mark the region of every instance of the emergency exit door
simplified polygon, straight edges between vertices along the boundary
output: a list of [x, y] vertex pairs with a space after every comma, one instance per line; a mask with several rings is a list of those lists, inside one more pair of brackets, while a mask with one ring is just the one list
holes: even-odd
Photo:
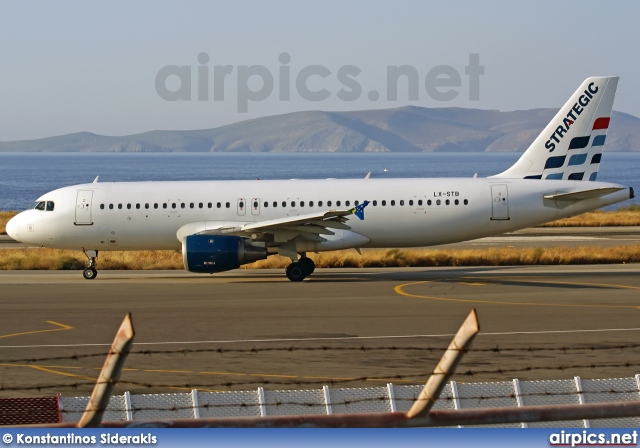
[[245, 198], [238, 198], [237, 201], [237, 214], [240, 216], [244, 216], [246, 213], [246, 206], [247, 206]]
[[252, 198], [251, 203], [251, 209], [252, 215], [257, 216], [260, 214], [260, 199], [258, 198]]

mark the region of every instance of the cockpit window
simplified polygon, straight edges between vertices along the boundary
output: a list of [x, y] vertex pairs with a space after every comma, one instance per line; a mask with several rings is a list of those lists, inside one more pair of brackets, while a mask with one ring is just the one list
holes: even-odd
[[33, 209], [41, 210], [52, 211], [54, 210], [54, 202], [52, 201], [39, 201], [41, 202], [37, 202]]

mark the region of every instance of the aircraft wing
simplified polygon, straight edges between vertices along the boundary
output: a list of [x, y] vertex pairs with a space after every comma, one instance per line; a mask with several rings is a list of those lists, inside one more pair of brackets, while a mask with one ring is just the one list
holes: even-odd
[[566, 201], [576, 201], [594, 198], [603, 196], [624, 189], [621, 187], [603, 187], [605, 188], [600, 188], [568, 193], [561, 193], [546, 195], [542, 197], [545, 199], [557, 200]]
[[350, 226], [345, 224], [351, 215], [355, 215], [362, 220], [364, 216], [364, 209], [370, 202], [366, 201], [356, 207], [346, 210], [334, 210], [287, 217], [250, 223], [223, 223], [218, 227], [211, 227], [196, 233], [201, 234], [210, 234], [259, 235], [269, 234], [275, 236], [275, 241], [285, 242], [298, 236], [315, 241], [321, 240], [319, 235], [334, 235], [331, 229], [350, 230]]

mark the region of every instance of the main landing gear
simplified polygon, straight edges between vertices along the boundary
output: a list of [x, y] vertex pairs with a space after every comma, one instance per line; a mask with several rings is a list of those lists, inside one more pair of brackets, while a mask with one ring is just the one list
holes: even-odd
[[97, 271], [96, 267], [97, 263], [98, 251], [96, 250], [88, 250], [88, 251], [83, 248], [83, 252], [88, 259], [87, 268], [83, 272], [83, 277], [88, 280], [94, 279], [97, 275]]
[[291, 263], [286, 269], [286, 275], [290, 281], [299, 282], [303, 280], [314, 272], [315, 268], [314, 262], [310, 258], [306, 257], [306, 253], [302, 253], [300, 259]]

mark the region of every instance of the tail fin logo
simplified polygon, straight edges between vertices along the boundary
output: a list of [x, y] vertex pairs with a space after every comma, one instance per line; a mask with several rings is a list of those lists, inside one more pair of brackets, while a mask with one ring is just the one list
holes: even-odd
[[351, 214], [355, 214], [360, 220], [364, 220], [364, 208], [371, 202], [369, 201], [364, 201], [363, 203], [349, 210], [350, 213], [351, 211]]
[[560, 143], [565, 134], [569, 131], [569, 127], [577, 120], [579, 116], [589, 104], [599, 89], [595, 82], [591, 82], [577, 101], [569, 111], [565, 119], [563, 119], [563, 124], [557, 127], [553, 134], [549, 138], [545, 144], [545, 147], [552, 153], [556, 147], [556, 143]]

